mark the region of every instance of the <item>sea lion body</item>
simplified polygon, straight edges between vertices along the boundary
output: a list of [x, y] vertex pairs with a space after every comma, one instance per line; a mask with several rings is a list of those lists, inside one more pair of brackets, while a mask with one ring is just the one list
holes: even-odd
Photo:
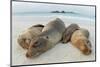
[[48, 40], [51, 42], [53, 43], [51, 44], [56, 44], [57, 43], [61, 40], [63, 33], [65, 30], [65, 26], [63, 21], [61, 21], [58, 17], [57, 19], [52, 21], [45, 26], [42, 31], [42, 34], [39, 36], [48, 36]]
[[78, 30], [79, 28], [80, 27], [76, 24], [72, 24], [68, 26], [65, 31], [62, 38], [62, 43], [66, 43], [69, 42], [74, 31]]
[[17, 40], [18, 43], [22, 48], [27, 49], [28, 49], [29, 46], [32, 39], [33, 39], [41, 33], [44, 26], [40, 24], [36, 24], [38, 25], [34, 25], [22, 32], [19, 36]]
[[63, 21], [62, 21], [58, 18], [48, 23], [42, 30], [42, 32], [34, 42], [34, 39], [31, 43], [31, 47], [30, 45], [28, 52], [26, 54], [27, 57], [37, 56], [45, 52], [53, 47], [62, 39], [62, 35], [65, 30], [65, 26]]
[[89, 40], [88, 39], [89, 35], [89, 31], [85, 29], [78, 29], [80, 30], [76, 30], [72, 35], [71, 39], [71, 43], [80, 50], [83, 54], [87, 55], [91, 53], [91, 44]]

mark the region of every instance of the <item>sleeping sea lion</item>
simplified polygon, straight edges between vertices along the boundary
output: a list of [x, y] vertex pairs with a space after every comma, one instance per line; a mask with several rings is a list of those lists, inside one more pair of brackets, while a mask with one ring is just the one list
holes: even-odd
[[87, 55], [91, 54], [91, 43], [88, 38], [89, 36], [89, 31], [85, 29], [78, 29], [80, 30], [76, 30], [72, 35], [71, 39], [71, 43], [80, 50], [83, 54]]
[[41, 33], [44, 26], [45, 25], [38, 24], [36, 25], [34, 25], [29, 28], [21, 33], [18, 38], [17, 41], [20, 46], [25, 49], [28, 49], [29, 46], [32, 39], [33, 39]]
[[72, 24], [68, 26], [65, 31], [62, 38], [62, 43], [66, 43], [69, 42], [74, 31], [78, 30], [79, 28], [80, 27], [76, 24]]
[[31, 58], [32, 57], [36, 57], [45, 52], [53, 47], [62, 39], [62, 35], [65, 30], [65, 25], [63, 21], [61, 19], [57, 18], [55, 20], [51, 21], [47, 24], [46, 25], [42, 30], [42, 33], [34, 40], [33, 38], [33, 42], [32, 40], [28, 50], [26, 54], [26, 57]]

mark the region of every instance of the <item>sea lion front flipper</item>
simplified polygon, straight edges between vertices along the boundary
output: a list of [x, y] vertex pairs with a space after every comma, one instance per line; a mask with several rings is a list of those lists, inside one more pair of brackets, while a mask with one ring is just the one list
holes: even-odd
[[44, 25], [40, 24], [36, 24], [38, 25], [34, 25], [34, 27], [44, 27]]
[[[67, 27], [63, 34], [61, 41], [63, 43], [67, 43], [69, 41], [70, 37], [70, 33], [68, 32], [67, 31], [68, 28]], [[67, 36], [67, 37], [66, 38], [66, 36]]]

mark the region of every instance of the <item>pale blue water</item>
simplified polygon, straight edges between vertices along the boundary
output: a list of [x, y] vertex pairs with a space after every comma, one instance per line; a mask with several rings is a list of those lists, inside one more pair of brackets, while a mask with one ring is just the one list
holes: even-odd
[[[79, 18], [86, 20], [87, 19], [91, 21], [95, 22], [95, 16], [92, 16], [92, 15], [84, 15], [84, 14], [79, 14], [79, 13], [50, 13], [50, 12], [24, 12], [22, 13], [20, 12], [20, 13], [14, 13], [13, 15], [15, 15], [15, 16], [36, 16], [37, 18], [38, 16], [45, 16], [46, 17], [46, 16], [58, 16], [59, 17], [59, 16], [72, 17], [72, 18], [76, 18], [76, 20], [81, 20]], [[77, 18], [76, 17], [77, 17]]]
[[[42, 16], [58, 16], [59, 17], [60, 16], [71, 17], [86, 18], [91, 20], [95, 20], [95, 7], [87, 6], [81, 6], [69, 5], [51, 4], [38, 3], [34, 3], [22, 2], [13, 2], [12, 5], [13, 8], [12, 9], [13, 15], [18, 16], [37, 16], [35, 17]], [[68, 13], [50, 13], [53, 11], [61, 11], [59, 12], [64, 11]]]
[[66, 16], [74, 17], [87, 18], [93, 20], [95, 20], [95, 16], [93, 16], [90, 14], [91, 15], [86, 15], [78, 13], [56, 13], [44, 12], [21, 12], [23, 13], [19, 12], [21, 13], [14, 13], [14, 15], [21, 16], [64, 16], [68, 17]]

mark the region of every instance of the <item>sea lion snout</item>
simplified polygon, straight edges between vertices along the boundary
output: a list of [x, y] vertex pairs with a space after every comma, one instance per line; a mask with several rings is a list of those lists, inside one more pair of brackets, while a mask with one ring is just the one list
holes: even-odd
[[26, 51], [26, 56], [27, 58], [31, 58], [35, 56], [38, 52], [36, 49], [31, 46], [29, 46], [27, 53]]
[[90, 53], [92, 52], [91, 49], [85, 49], [81, 52], [86, 55], [92, 54]]
[[32, 54], [27, 52], [26, 55], [27, 58], [31, 58], [32, 56]]
[[38, 52], [36, 51], [30, 51], [32, 52], [28, 51], [26, 54], [27, 59], [28, 58], [32, 58], [38, 56]]
[[82, 53], [86, 55], [92, 54], [90, 53], [92, 52], [90, 47], [89, 49], [88, 47], [84, 45], [83, 48], [82, 50], [81, 48]]
[[86, 45], [85, 43], [86, 47], [86, 49], [82, 52], [86, 55], [87, 55], [91, 54], [92, 50], [91, 49], [92, 45], [91, 47], [91, 42], [88, 40], [86, 40]]
[[78, 43], [82, 45], [79, 46], [79, 48], [82, 52], [83, 54], [87, 55], [91, 54], [92, 50], [91, 52], [91, 45], [90, 41], [86, 39], [87, 40], [79, 40], [80, 43]]
[[47, 44], [47, 40], [41, 37], [36, 38], [35, 40], [31, 40], [33, 41], [31, 42], [27, 52], [26, 55], [26, 57], [30, 57], [29, 58], [38, 56], [40, 54], [46, 49]]

